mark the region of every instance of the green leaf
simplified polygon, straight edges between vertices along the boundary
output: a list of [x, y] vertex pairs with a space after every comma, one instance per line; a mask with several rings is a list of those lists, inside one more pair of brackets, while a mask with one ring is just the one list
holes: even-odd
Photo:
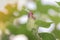
[[55, 36], [53, 34], [47, 33], [39, 33], [39, 35], [42, 39], [43, 40], [56, 40]]
[[19, 16], [27, 15], [28, 14], [24, 9], [21, 11], [17, 11], [19, 12]]
[[60, 5], [60, 2], [55, 2], [59, 5]]
[[9, 36], [5, 34], [2, 35], [2, 40], [9, 40]]
[[49, 15], [50, 18], [53, 22], [58, 23], [60, 22], [60, 17], [56, 16], [51, 16]]
[[55, 29], [52, 33], [54, 33], [55, 37], [59, 39], [60, 40], [60, 30]]
[[18, 29], [17, 28], [17, 27], [12, 24], [8, 24], [8, 26], [7, 27], [12, 34], [17, 34]]
[[26, 24], [21, 25], [16, 27], [17, 26], [13, 26], [12, 24], [8, 26], [8, 28], [12, 34], [18, 35], [19, 34], [25, 34], [28, 38], [30, 40], [37, 40], [31, 31], [28, 31], [26, 27]]
[[34, 23], [37, 25], [43, 27], [49, 27], [51, 23], [52, 22], [46, 22], [39, 20], [38, 20]]
[[37, 10], [35, 11], [37, 11], [44, 14], [48, 14], [48, 10], [51, 9], [55, 10], [55, 11], [59, 12], [59, 8], [55, 6], [49, 5], [43, 5], [41, 2], [41, 0], [36, 0]]

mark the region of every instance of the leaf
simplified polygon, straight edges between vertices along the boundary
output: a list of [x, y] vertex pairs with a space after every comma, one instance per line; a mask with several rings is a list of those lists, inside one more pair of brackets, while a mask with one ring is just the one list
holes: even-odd
[[49, 33], [39, 33], [39, 35], [42, 39], [43, 40], [56, 40], [55, 36], [53, 34]]
[[28, 38], [30, 40], [37, 40], [31, 31], [28, 31], [26, 27], [26, 24], [21, 25], [18, 27], [19, 26], [16, 27], [11, 24], [11, 25], [8, 26], [8, 28], [12, 34], [18, 35], [19, 34], [25, 34]]
[[60, 5], [60, 2], [55, 2], [59, 5]]
[[28, 14], [24, 9], [21, 11], [17, 11], [19, 12], [19, 16], [27, 15]]
[[[14, 20], [14, 19], [19, 17], [23, 15], [26, 15], [28, 13], [23, 9], [22, 11], [18, 11], [17, 8], [17, 4], [14, 4], [14, 6], [11, 4], [6, 5], [5, 7], [8, 11], [8, 13], [6, 15], [2, 12], [0, 12], [0, 21], [5, 21], [3, 22], [9, 21], [9, 22]], [[20, 14], [18, 16], [14, 16], [13, 14], [14, 12], [18, 12]]]
[[9, 40], [9, 36], [5, 34], [2, 35], [2, 40]]
[[51, 33], [55, 33], [54, 34], [56, 37], [57, 38], [60, 40], [60, 30], [56, 29]]
[[37, 10], [35, 11], [37, 11], [44, 14], [48, 14], [48, 10], [51, 9], [55, 10], [55, 11], [59, 12], [59, 8], [55, 6], [49, 5], [43, 5], [41, 2], [41, 0], [36, 0]]
[[9, 13], [15, 12], [13, 11], [17, 11], [17, 4], [9, 4], [4, 7], [9, 11]]
[[14, 11], [16, 11], [16, 7], [12, 7], [11, 3], [10, 5], [9, 3], [8, 6], [7, 4], [5, 8], [7, 9], [8, 13], [6, 14], [2, 12], [0, 12], [0, 21], [4, 21], [4, 22], [14, 19], [12, 18], [16, 18], [13, 14]]
[[49, 15], [50, 18], [53, 22], [58, 23], [60, 22], [60, 17], [58, 16], [51, 16]]
[[18, 29], [16, 28], [17, 27], [12, 24], [8, 24], [8, 26], [7, 27], [12, 34], [17, 34]]
[[40, 20], [38, 20], [34, 23], [37, 25], [43, 27], [49, 27], [51, 23], [42, 21]]

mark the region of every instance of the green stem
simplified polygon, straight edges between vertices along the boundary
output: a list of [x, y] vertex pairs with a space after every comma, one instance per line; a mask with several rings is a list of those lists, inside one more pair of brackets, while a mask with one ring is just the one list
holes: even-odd
[[35, 19], [36, 21], [35, 17], [34, 17], [32, 12], [31, 11], [28, 15], [29, 20], [28, 18], [27, 28], [29, 31], [33, 31], [32, 32], [36, 38], [36, 40], [41, 40], [41, 38], [38, 33], [38, 28], [36, 24], [35, 23]]
[[2, 40], [2, 34], [3, 36], [2, 31], [2, 30], [0, 30], [0, 40]]
[[2, 35], [0, 35], [0, 40], [2, 40]]
[[36, 40], [42, 40], [38, 33], [38, 28], [32, 30], [34, 35], [36, 38]]
[[2, 39], [4, 32], [5, 34], [6, 24], [4, 22], [0, 21], [0, 31], [1, 29], [0, 36], [0, 40], [3, 40], [3, 37]]

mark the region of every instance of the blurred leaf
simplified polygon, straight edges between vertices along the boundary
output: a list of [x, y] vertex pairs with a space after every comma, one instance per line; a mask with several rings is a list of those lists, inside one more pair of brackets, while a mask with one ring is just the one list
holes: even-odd
[[39, 20], [38, 20], [34, 23], [37, 25], [43, 27], [49, 27], [51, 23], [52, 22], [48, 23], [50, 22], [46, 22]]
[[55, 29], [52, 33], [54, 33], [55, 37], [59, 39], [60, 39], [60, 30]]
[[19, 12], [19, 16], [27, 15], [28, 14], [24, 9], [21, 11], [17, 11]]
[[59, 5], [60, 5], [60, 2], [55, 2]]
[[0, 21], [4, 21], [4, 22], [14, 19], [12, 18], [16, 18], [13, 14], [13, 12], [17, 10], [16, 7], [16, 3], [14, 8], [11, 4], [8, 4], [8, 6], [7, 4], [5, 8], [7, 9], [8, 13], [6, 14], [2, 12], [0, 12]]
[[[28, 13], [23, 9], [22, 11], [18, 11], [17, 8], [17, 4], [12, 5], [14, 4], [9, 4], [4, 7], [8, 10], [8, 13], [6, 15], [2, 12], [0, 12], [0, 21], [5, 21], [3, 22], [9, 21], [13, 21], [14, 19], [19, 17], [23, 15], [26, 15]], [[14, 12], [18, 12], [20, 14], [18, 16], [14, 16], [13, 14]]]
[[60, 17], [56, 16], [51, 16], [49, 15], [50, 18], [53, 22], [58, 23], [60, 22]]
[[4, 35], [3, 33], [2, 40], [9, 40], [9, 36], [5, 34]]
[[18, 35], [19, 34], [25, 34], [28, 38], [30, 40], [36, 40], [36, 39], [32, 32], [27, 30], [26, 28], [26, 24], [22, 24], [24, 25], [20, 25], [18, 28], [18, 26], [16, 27], [12, 25], [9, 25], [8, 28], [12, 34]]
[[54, 37], [55, 36], [49, 33], [41, 33], [39, 34], [42, 39], [43, 40], [56, 40], [56, 38]]
[[[5, 21], [3, 22], [10, 21], [8, 22], [12, 21], [16, 18], [20, 17], [27, 14], [28, 13], [24, 10], [26, 8], [22, 8], [24, 9], [21, 11], [18, 11], [17, 8], [17, 4], [12, 5], [8, 4], [5, 8], [8, 10], [8, 14], [6, 15], [2, 12], [0, 12], [0, 21]], [[9, 29], [11, 33], [16, 35], [21, 34], [25, 34], [29, 39], [30, 40], [37, 40], [36, 37], [37, 36], [34, 36], [32, 32], [27, 29], [26, 24], [21, 24], [18, 26], [14, 26], [13, 24], [9, 24], [7, 28]], [[34, 10], [31, 11], [33, 12], [37, 11], [35, 12], [40, 12], [44, 14], [48, 14], [48, 10], [51, 9], [55, 10], [55, 11], [59, 12], [59, 8], [55, 6], [49, 5], [43, 5], [41, 2], [41, 0], [35, 0], [37, 6], [37, 10], [32, 11]], [[40, 33], [39, 35], [41, 36], [42, 40], [56, 40], [54, 36], [55, 35], [53, 35], [49, 33]], [[49, 27], [51, 23], [42, 21], [40, 20], [36, 20], [35, 24], [42, 27]], [[52, 21], [53, 19], [53, 22], [58, 23], [60, 22], [60, 17], [56, 16], [55, 17], [51, 16], [49, 16]], [[57, 38], [60, 38], [60, 31], [56, 30], [53, 32], [55, 34]], [[16, 10], [19, 14], [19, 16], [15, 17], [13, 14], [13, 12], [15, 12]], [[3, 36], [3, 40], [8, 40], [8, 36], [4, 34]], [[33, 25], [28, 26], [29, 28], [34, 25], [35, 27], [34, 23]], [[58, 3], [59, 6], [60, 4], [60, 2], [56, 2]], [[32, 20], [30, 23], [32, 24]]]
[[8, 18], [4, 18], [7, 16], [3, 14], [5, 13], [1, 12], [0, 13], [0, 21], [3, 21]]
[[18, 29], [16, 28], [17, 27], [12, 24], [9, 24], [7, 27], [10, 31], [12, 34], [17, 34]]
[[9, 4], [4, 7], [9, 11], [9, 13], [15, 12], [13, 11], [17, 11], [17, 4]]
[[41, 2], [41, 0], [36, 0], [37, 10], [36, 11], [46, 14], [47, 14], [49, 9], [52, 9], [58, 12], [59, 12], [59, 8], [55, 6], [49, 5], [43, 5]]

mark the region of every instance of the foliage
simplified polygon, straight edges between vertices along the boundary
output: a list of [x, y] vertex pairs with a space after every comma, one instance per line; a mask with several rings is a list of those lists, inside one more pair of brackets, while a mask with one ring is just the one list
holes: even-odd
[[[60, 34], [59, 33], [60, 33], [60, 31], [56, 31], [55, 29], [52, 33], [39, 33], [37, 31], [40, 25], [41, 27], [46, 27], [46, 28], [49, 28], [50, 25], [52, 22], [46, 22], [42, 20], [35, 19], [31, 17], [32, 18], [28, 17], [28, 22], [24, 24], [20, 24], [18, 26], [13, 25], [13, 21], [14, 21], [14, 19], [21, 17], [21, 16], [26, 15], [29, 13], [25, 11], [26, 8], [25, 7], [22, 9], [22, 11], [19, 11], [17, 10], [17, 4], [14, 4], [15, 6], [12, 6], [9, 4], [5, 7], [8, 10], [8, 14], [6, 15], [3, 12], [0, 12], [0, 21], [4, 22], [3, 22], [8, 24], [6, 28], [9, 29], [10, 32], [11, 32], [11, 34], [18, 35], [18, 34], [25, 34], [28, 37], [29, 40], [40, 40], [39, 38], [41, 38], [41, 40], [56, 40], [56, 38], [60, 38]], [[51, 5], [42, 5], [41, 0], [40, 1], [39, 0], [36, 0], [34, 1], [36, 4], [37, 5], [37, 9], [36, 10], [31, 10], [34, 15], [35, 12], [39, 12], [39, 16], [40, 14], [45, 14], [48, 15], [48, 17], [53, 21], [53, 23], [55, 23], [56, 24], [55, 26], [56, 27], [57, 23], [59, 23], [60, 22], [60, 17], [57, 15], [57, 16], [52, 16], [48, 14], [48, 11], [49, 9], [54, 9], [57, 13], [58, 14], [59, 11], [59, 8], [55, 6], [51, 6]], [[4, 34], [4, 36], [2, 37], [2, 40], [8, 40], [8, 37]], [[13, 12], [15, 12], [15, 11], [19, 13], [19, 15], [17, 17], [13, 15]], [[31, 29], [31, 30], [28, 30], [28, 29]], [[7, 37], [7, 39], [5, 37]], [[60, 3], [57, 3], [60, 4]], [[10, 22], [8, 23], [8, 22]], [[37, 35], [37, 34], [39, 34]], [[53, 35], [53, 34], [55, 34]], [[54, 36], [54, 35], [56, 35]], [[55, 37], [55, 36], [57, 36]], [[30, 11], [30, 10], [29, 10]], [[37, 14], [38, 14], [38, 13]], [[28, 26], [27, 26], [28, 25]], [[52, 34], [53, 33], [53, 34]]]

